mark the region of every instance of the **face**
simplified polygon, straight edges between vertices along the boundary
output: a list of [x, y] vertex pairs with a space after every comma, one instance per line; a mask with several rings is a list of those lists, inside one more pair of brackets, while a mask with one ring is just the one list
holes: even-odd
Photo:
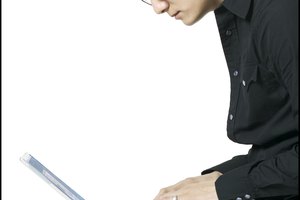
[[160, 14], [166, 12], [172, 17], [173, 17], [178, 20], [182, 20], [184, 24], [188, 25], [192, 25], [199, 20], [206, 14], [210, 11], [214, 10], [220, 6], [222, 4], [223, 0], [151, 0], [154, 11], [158, 14]]

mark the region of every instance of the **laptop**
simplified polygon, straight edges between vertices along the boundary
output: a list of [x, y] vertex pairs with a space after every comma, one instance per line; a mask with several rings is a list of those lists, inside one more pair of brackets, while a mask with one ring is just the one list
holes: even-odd
[[84, 198], [82, 197], [56, 176], [49, 170], [36, 159], [31, 155], [27, 153], [25, 153], [19, 160], [23, 163], [39, 176], [45, 181], [51, 185], [55, 189], [64, 197], [69, 200], [84, 200]]

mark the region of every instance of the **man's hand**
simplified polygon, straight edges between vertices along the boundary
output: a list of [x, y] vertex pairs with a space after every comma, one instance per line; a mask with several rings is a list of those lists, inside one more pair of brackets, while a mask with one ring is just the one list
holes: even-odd
[[218, 178], [218, 177], [222, 175], [220, 172], [214, 172], [201, 176], [196, 177], [188, 178], [172, 186], [162, 189], [161, 190], [154, 200], [172, 200], [173, 197], [176, 196], [178, 197], [178, 200], [218, 200], [218, 199], [215, 187], [215, 182]]

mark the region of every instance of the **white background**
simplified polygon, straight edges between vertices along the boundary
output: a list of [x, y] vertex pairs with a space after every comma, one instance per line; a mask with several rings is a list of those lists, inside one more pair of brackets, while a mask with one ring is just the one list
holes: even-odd
[[91, 200], [113, 200], [117, 199], [150, 200], [155, 197], [160, 188], [173, 184], [185, 178], [199, 175], [202, 170], [225, 161], [238, 154], [245, 154], [249, 147], [232, 143], [226, 136], [226, 124], [230, 89], [228, 72], [214, 16], [212, 12], [194, 26], [188, 27], [166, 15], [156, 16], [150, 7], [137, 0], [80, 0], [3, 0], [2, 5], [2, 51], [2, 109], [2, 200], [50, 200], [63, 198], [21, 163], [18, 158], [28, 151], [86, 199]]

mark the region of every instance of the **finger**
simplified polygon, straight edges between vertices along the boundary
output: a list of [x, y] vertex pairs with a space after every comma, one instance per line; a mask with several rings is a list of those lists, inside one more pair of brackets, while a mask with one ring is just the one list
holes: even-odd
[[181, 190], [174, 192], [169, 192], [158, 197], [157, 200], [187, 200], [189, 199], [185, 197], [187, 197], [186, 195], [188, 194], [186, 190], [184, 189], [182, 190]]
[[186, 187], [188, 185], [179, 183], [172, 186], [165, 188], [161, 189], [159, 193], [155, 198], [155, 200], [172, 200], [173, 198], [174, 197], [179, 195], [181, 196], [185, 193]]
[[155, 198], [155, 200], [160, 198], [158, 197], [160, 197], [168, 193], [169, 189], [168, 191], [168, 188], [165, 188], [161, 189]]
[[163, 200], [165, 199], [172, 200], [172, 197], [177, 196], [175, 195], [179, 192], [175, 189], [171, 187], [173, 186], [161, 189], [157, 196], [156, 196], [154, 200]]
[[162, 198], [170, 198], [177, 195], [177, 194], [181, 193], [180, 191], [186, 187], [186, 186], [195, 182], [195, 178], [188, 178], [186, 179], [181, 181], [175, 184], [165, 188], [161, 189], [159, 193], [155, 198], [155, 200], [160, 200]]
[[176, 199], [177, 195], [178, 197], [177, 193], [166, 193], [168, 194], [159, 195], [154, 199], [157, 200], [172, 200]]

